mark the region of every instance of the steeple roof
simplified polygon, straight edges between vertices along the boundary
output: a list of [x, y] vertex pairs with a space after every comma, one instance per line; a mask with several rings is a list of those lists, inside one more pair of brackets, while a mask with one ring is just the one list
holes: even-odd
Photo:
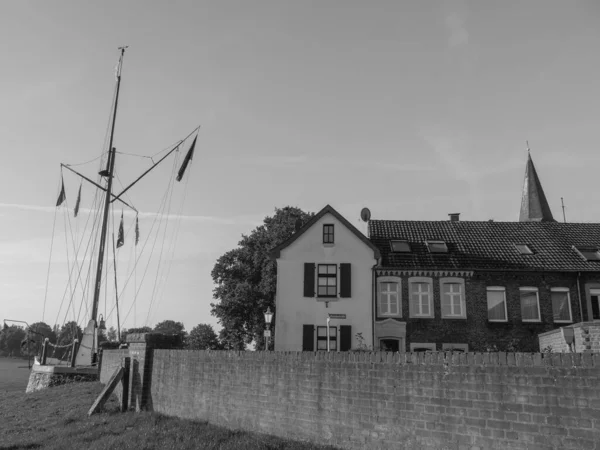
[[522, 222], [555, 222], [534, 165], [530, 154], [529, 153], [526, 167], [519, 221]]

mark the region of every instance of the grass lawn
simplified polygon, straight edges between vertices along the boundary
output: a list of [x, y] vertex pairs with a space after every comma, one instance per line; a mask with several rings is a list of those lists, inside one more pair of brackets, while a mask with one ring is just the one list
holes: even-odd
[[290, 441], [264, 435], [230, 430], [205, 423], [168, 417], [148, 412], [137, 413], [131, 412], [119, 413], [116, 397], [109, 399], [102, 413], [88, 417], [86, 413], [104, 386], [96, 382], [63, 385], [25, 395], [24, 389], [16, 391], [0, 390], [0, 450], [35, 449], [169, 449], [319, 449], [331, 448]]
[[28, 367], [28, 363], [27, 359], [10, 358], [0, 357], [0, 395], [6, 392], [14, 392], [16, 391], [24, 393], [27, 386], [30, 371]]

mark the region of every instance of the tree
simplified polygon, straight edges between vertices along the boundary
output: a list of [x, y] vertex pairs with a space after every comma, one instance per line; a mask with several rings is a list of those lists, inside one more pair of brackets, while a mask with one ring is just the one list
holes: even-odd
[[117, 330], [113, 327], [111, 326], [108, 330], [107, 335], [107, 339], [111, 342], [116, 342], [117, 340]]
[[41, 354], [41, 349], [45, 338], [48, 338], [50, 343], [55, 344], [57, 340], [57, 337], [53, 329], [47, 324], [43, 322], [37, 322], [30, 325], [29, 330], [30, 330], [29, 337], [34, 341], [31, 345], [31, 349], [33, 353]]
[[0, 334], [0, 350], [12, 356], [17, 356], [21, 354], [21, 343], [26, 337], [26, 333], [24, 329], [15, 325], [14, 325], [4, 328]]
[[[81, 344], [83, 333], [81, 329], [74, 320], [66, 323], [61, 327], [57, 337], [57, 344], [60, 346], [65, 346], [73, 343], [76, 338]], [[54, 352], [51, 353], [57, 358], [61, 359], [70, 352], [71, 348], [69, 347], [65, 347], [63, 348], [56, 348]]]
[[207, 324], [199, 324], [193, 328], [190, 332], [185, 346], [190, 349], [205, 350], [217, 350], [221, 348], [217, 335], [211, 325]]
[[217, 302], [211, 304], [211, 314], [217, 317], [223, 328], [220, 333], [221, 343], [225, 348], [243, 350], [245, 346], [254, 340], [260, 348], [264, 346], [263, 332], [265, 328], [264, 313], [268, 307], [274, 308], [276, 285], [276, 263], [268, 257], [270, 250], [286, 240], [294, 233], [297, 222], [306, 223], [315, 214], [305, 212], [298, 208], [288, 206], [281, 209], [277, 208], [273, 217], [266, 217], [262, 225], [256, 228], [248, 235], [243, 235], [236, 248], [219, 257], [211, 273], [213, 280], [216, 285], [212, 295]]

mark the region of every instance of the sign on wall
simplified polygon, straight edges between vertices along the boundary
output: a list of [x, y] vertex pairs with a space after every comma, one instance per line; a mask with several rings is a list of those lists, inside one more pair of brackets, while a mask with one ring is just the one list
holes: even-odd
[[334, 314], [330, 313], [329, 316], [330, 319], [346, 319], [346, 314]]

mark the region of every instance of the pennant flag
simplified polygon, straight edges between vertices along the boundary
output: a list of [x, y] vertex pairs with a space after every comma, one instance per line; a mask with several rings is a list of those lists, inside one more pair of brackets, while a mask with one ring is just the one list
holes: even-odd
[[178, 183], [182, 179], [188, 164], [192, 160], [193, 154], [195, 148], [197, 137], [196, 135], [188, 151], [180, 168], [176, 179], [177, 179]]
[[80, 185], [78, 195], [75, 206], [74, 211], [74, 217], [77, 217], [79, 210], [80, 203], [81, 199], [81, 183]]
[[64, 185], [64, 181], [61, 176], [61, 184], [62, 184], [60, 193], [56, 205], [57, 207], [61, 205], [66, 199], [66, 195]]
[[138, 218], [136, 215], [135, 237], [135, 245], [137, 245], [139, 240], [139, 227]]
[[116, 247], [119, 248], [124, 245], [124, 239], [123, 220], [123, 211], [122, 214], [119, 229], [117, 243]]

